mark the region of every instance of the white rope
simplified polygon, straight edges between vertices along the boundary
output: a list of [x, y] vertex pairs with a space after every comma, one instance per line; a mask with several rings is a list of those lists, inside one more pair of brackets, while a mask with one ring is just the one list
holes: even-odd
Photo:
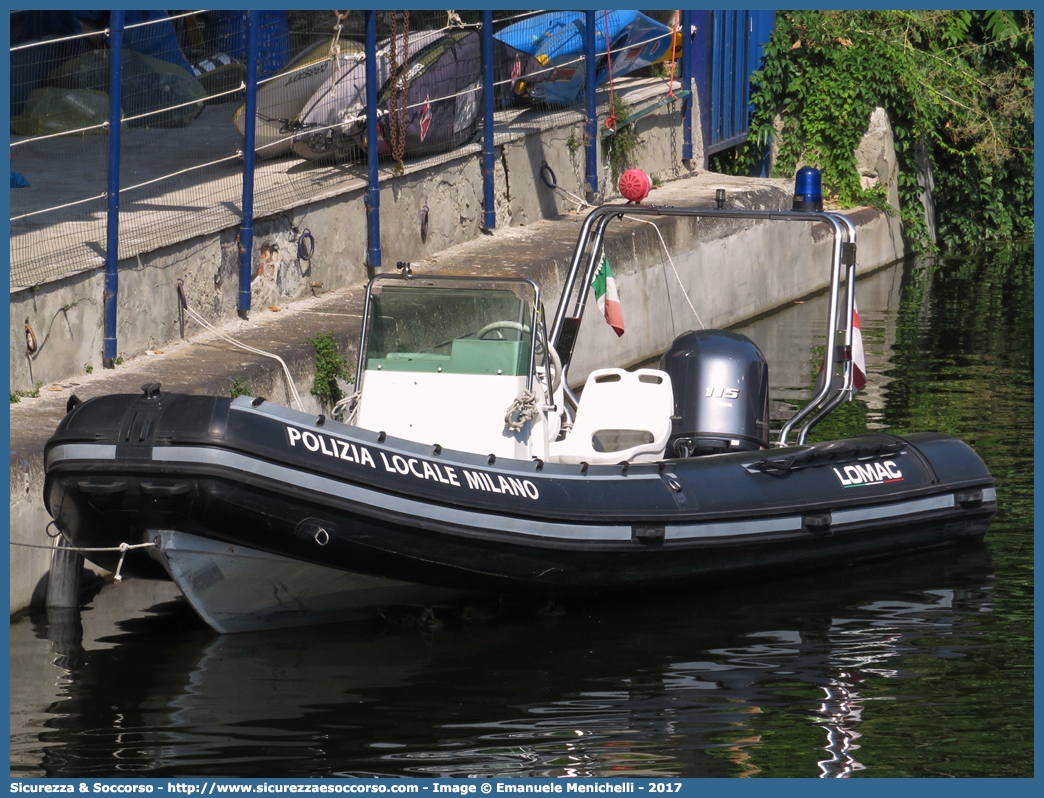
[[53, 211], [59, 210], [77, 205], [94, 201], [99, 199], [103, 199], [107, 197], [107, 192], [81, 200], [76, 201], [62, 205], [31, 212], [10, 218], [10, 222]]
[[[507, 410], [504, 420], [509, 430], [520, 431], [526, 423], [535, 417], [537, 410], [538, 395], [534, 392], [524, 388], [522, 395], [515, 398]], [[517, 415], [517, 420], [512, 419], [512, 415]]]
[[39, 548], [53, 551], [57, 550], [82, 552], [100, 552], [119, 551], [121, 555], [114, 573], [114, 582], [118, 585], [122, 580], [121, 570], [127, 551], [148, 547], [153, 547], [157, 544], [150, 542], [139, 544], [120, 543], [117, 547], [79, 547], [52, 545], [41, 545], [11, 541], [11, 545], [33, 548]]
[[303, 411], [303, 405], [287, 365], [283, 359], [278, 355], [249, 346], [223, 333], [196, 313], [186, 305], [185, 310], [192, 319], [225, 341], [248, 352], [273, 359], [279, 362], [285, 374], [290, 395], [298, 410]]
[[[330, 91], [333, 92], [337, 81], [338, 65], [338, 57], [341, 53], [340, 40], [340, 36], [342, 29], [342, 18], [338, 10], [334, 10], [335, 22], [333, 29], [334, 34], [331, 41], [328, 57], [331, 63], [330, 86]], [[346, 9], [345, 18], [349, 12]]]
[[124, 30], [128, 30], [149, 25], [160, 24], [167, 21], [172, 21], [204, 12], [205, 10], [195, 10], [176, 15], [169, 15], [159, 19], [153, 20], [149, 20], [124, 26]]
[[[289, 393], [298, 410], [303, 411], [303, 405], [292, 376], [284, 360], [278, 355], [255, 348], [241, 342], [224, 333], [208, 322], [190, 307], [181, 292], [182, 307], [191, 318], [218, 337], [227, 342], [250, 353], [274, 359], [282, 366], [286, 379]], [[136, 255], [138, 262], [141, 268], [140, 255]]]
[[657, 225], [650, 221], [636, 217], [625, 215], [626, 219], [650, 225], [655, 229], [665, 253], [677, 280], [678, 284], [682, 291], [684, 297], [701, 328], [705, 327], [688, 295], [688, 294], [672, 259], [669, 251], [661, 234]]
[[55, 133], [38, 136], [28, 137], [20, 141], [11, 142], [10, 147], [13, 148], [23, 144], [34, 143], [57, 137], [81, 134], [92, 130], [109, 127], [109, 123], [106, 119], [106, 121], [93, 125], [77, 129], [68, 130]]
[[[12, 52], [50, 44], [98, 36], [107, 36], [111, 34], [110, 28], [62, 37], [30, 42], [9, 48]], [[146, 26], [175, 20], [204, 12], [199, 10], [165, 17], [157, 20], [151, 20], [124, 26], [124, 31]]]
[[213, 166], [229, 161], [236, 161], [238, 156], [228, 156], [206, 163], [193, 166], [157, 178], [120, 189], [120, 194], [126, 194], [134, 190], [138, 189], [175, 177], [197, 170]]
[[10, 546], [17, 546], [29, 548], [34, 548], [50, 550], [61, 550], [81, 552], [96, 552], [123, 551], [140, 548], [153, 547], [157, 544], [151, 542], [136, 544], [132, 544], [122, 543], [118, 546], [106, 547], [80, 547], [36, 544], [14, 541], [10, 541]]
[[[160, 109], [133, 116], [125, 116], [121, 117], [121, 123], [129, 122], [186, 107], [203, 103], [206, 98], [221, 96], [219, 93], [214, 95], [206, 95], [206, 97], [197, 99], [171, 106], [166, 106]], [[241, 83], [239, 88], [225, 93], [233, 93], [244, 89], [246, 85]]]
[[[661, 34], [647, 40], [643, 44], [654, 41], [657, 41], [661, 39], [668, 38], [674, 35], [673, 33]], [[615, 50], [608, 50], [609, 54], [615, 54], [632, 49], [635, 45], [626, 45]]]
[[[132, 191], [201, 169], [236, 160], [238, 156], [229, 156], [209, 162], [193, 166], [150, 180], [120, 189], [121, 195], [125, 195]], [[30, 212], [10, 218], [10, 222], [49, 212], [54, 211], [105, 198], [109, 195], [105, 193], [62, 205]]]
[[338, 401], [333, 407], [331, 411], [331, 416], [336, 420], [349, 424], [354, 424], [356, 415], [359, 408], [358, 402], [361, 397], [361, 391], [354, 391], [354, 392]]
[[515, 16], [502, 18], [497, 20], [498, 24], [501, 23], [530, 18], [537, 16], [546, 12], [543, 10], [535, 10], [537, 11], [524, 12]]
[[109, 34], [110, 30], [107, 28], [103, 30], [86, 33], [76, 34], [64, 37], [46, 39], [34, 41], [23, 44], [10, 47], [10, 52], [14, 52], [47, 45], [57, 43], [92, 37], [100, 34], [104, 36]]
[[244, 92], [246, 87], [245, 82], [241, 82], [238, 87], [221, 92], [207, 95], [196, 102], [200, 102], [225, 96]]
[[[127, 116], [121, 117], [121, 124], [126, 123], [165, 112], [197, 104], [208, 100], [239, 93], [245, 89], [245, 84], [241, 83], [238, 87], [214, 94], [209, 94], [204, 97], [184, 103], [159, 109], [134, 116]], [[109, 120], [97, 124], [81, 128], [63, 131], [56, 133], [39, 136], [28, 137], [20, 141], [11, 142], [10, 147], [12, 148], [20, 145], [39, 142], [53, 138], [82, 134], [90, 131], [109, 127]]]
[[315, 315], [322, 315], [331, 316], [348, 317], [361, 318], [363, 314], [357, 313], [347, 313], [326, 311], [322, 311], [306, 309], [300, 309], [299, 312], [303, 313], [307, 313]]
[[[121, 125], [136, 120], [173, 110], [198, 104], [204, 101], [242, 92], [245, 88], [245, 84], [241, 83], [238, 87], [214, 94], [208, 94], [204, 97], [184, 103], [166, 107], [134, 116], [127, 116], [121, 117]], [[109, 127], [109, 120], [90, 126], [39, 136], [29, 137], [19, 141], [11, 142], [10, 147], [15, 147], [20, 145], [39, 142], [53, 138], [82, 134], [89, 131]]]
[[[453, 94], [430, 98], [411, 104], [406, 105], [403, 109], [407, 111], [429, 105], [482, 91], [482, 86], [476, 86]], [[312, 133], [344, 128], [366, 121], [366, 114], [362, 113], [351, 117], [346, 117], [332, 124], [307, 128], [307, 132]], [[512, 81], [508, 79], [494, 84], [501, 85]], [[386, 112], [379, 112], [379, 116], [387, 116]], [[295, 133], [294, 135], [286, 138], [291, 138], [301, 133]]]
[[578, 204], [577, 213], [586, 207], [594, 207], [581, 198], [556, 184], [554, 189], [562, 192]]

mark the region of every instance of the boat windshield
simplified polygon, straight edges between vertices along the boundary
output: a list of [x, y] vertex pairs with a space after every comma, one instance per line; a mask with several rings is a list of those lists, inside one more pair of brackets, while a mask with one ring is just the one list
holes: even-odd
[[368, 329], [364, 369], [375, 370], [521, 376], [529, 373], [532, 342], [534, 287], [526, 280], [507, 284], [483, 281], [482, 287], [471, 287], [454, 282], [415, 279], [406, 284], [374, 283], [371, 288]]

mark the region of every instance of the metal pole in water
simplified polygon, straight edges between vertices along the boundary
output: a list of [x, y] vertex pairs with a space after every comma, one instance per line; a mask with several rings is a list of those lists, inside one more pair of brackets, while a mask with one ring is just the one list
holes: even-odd
[[108, 177], [108, 191], [106, 265], [103, 294], [104, 326], [103, 364], [104, 368], [112, 368], [117, 354], [117, 335], [116, 331], [118, 291], [118, 246], [120, 147], [122, 82], [122, 53], [125, 10], [111, 11], [109, 40], [110, 50], [110, 86]]
[[259, 15], [256, 11], [246, 11], [247, 37], [247, 60], [246, 93], [244, 115], [244, 160], [242, 194], [242, 218], [240, 238], [240, 284], [238, 308], [240, 316], [245, 317], [251, 306], [252, 241], [253, 233], [252, 222], [254, 191], [256, 103], [257, 86]]
[[598, 140], [596, 99], [597, 77], [595, 72], [596, 60], [595, 36], [596, 30], [596, 12], [588, 9], [585, 13], [585, 23], [584, 46], [586, 117], [585, 125], [586, 189], [588, 203], [597, 201], [598, 183]]
[[494, 108], [493, 32], [492, 9], [482, 11], [482, 25], [481, 48], [483, 71], [483, 119], [484, 129], [482, 162], [484, 218], [483, 229], [488, 232], [492, 232], [496, 225], [494, 189], [494, 132], [493, 128]]
[[368, 171], [368, 186], [365, 198], [368, 236], [367, 267], [371, 278], [381, 267], [380, 222], [379, 210], [380, 204], [377, 139], [377, 74], [376, 51], [376, 10], [365, 11], [365, 68], [366, 90], [366, 124]]
[[[84, 559], [79, 552], [66, 548], [58, 547], [53, 551], [48, 580], [46, 603], [47, 608], [78, 608], [81, 586], [81, 577]], [[64, 537], [57, 537], [59, 547], [65, 541]]]

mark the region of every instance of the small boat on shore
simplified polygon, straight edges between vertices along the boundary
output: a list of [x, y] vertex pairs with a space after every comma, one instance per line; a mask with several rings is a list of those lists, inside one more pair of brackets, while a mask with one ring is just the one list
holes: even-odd
[[[330, 82], [332, 72], [353, 70], [362, 58], [363, 46], [347, 39], [337, 41], [338, 52], [332, 55], [331, 50], [335, 43], [333, 38], [326, 38], [311, 45], [294, 58], [276, 73], [259, 83], [256, 100], [255, 151], [259, 158], [274, 158], [290, 153], [298, 122], [298, 117], [307, 102], [322, 85]], [[235, 111], [232, 121], [241, 135], [245, 134], [245, 103]]]
[[[585, 84], [586, 67], [584, 57], [586, 18], [585, 12], [567, 11], [552, 11], [513, 23], [494, 35], [499, 41], [533, 55], [544, 67], [543, 79], [527, 84], [524, 93], [530, 100], [556, 106], [569, 106], [580, 100]], [[595, 11], [595, 79], [598, 86], [635, 71], [670, 58], [675, 38], [671, 28], [636, 10]], [[680, 46], [675, 50], [680, 55]]]
[[[392, 131], [393, 113], [401, 129], [403, 154], [410, 156], [424, 155], [462, 146], [473, 137], [481, 117], [484, 85], [474, 77], [481, 74], [481, 37], [473, 30], [415, 32], [408, 42], [400, 34], [393, 49], [390, 40], [382, 43], [377, 51], [378, 149], [381, 155], [393, 154], [391, 146], [397, 135]], [[304, 104], [293, 124], [292, 150], [306, 160], [361, 157], [365, 152], [366, 121], [365, 62], [361, 56], [335, 78], [324, 81]], [[522, 86], [539, 79], [544, 72], [536, 59], [498, 40], [493, 41], [494, 105], [504, 106]], [[393, 81], [396, 51], [406, 62], [398, 65], [400, 76]]]
[[[66, 540], [98, 565], [131, 576], [173, 579], [202, 618], [221, 633], [347, 619], [393, 604], [433, 604], [478, 594], [560, 597], [697, 589], [743, 577], [765, 577], [983, 539], [997, 508], [994, 479], [974, 450], [959, 440], [932, 431], [901, 436], [879, 433], [809, 445], [809, 430], [854, 393], [853, 336], [855, 228], [840, 214], [611, 205], [592, 210], [583, 225], [553, 319], [545, 315], [537, 283], [516, 278], [379, 275], [367, 287], [355, 393], [328, 415], [309, 415], [262, 399], [169, 394], [153, 383], [137, 395], [106, 395], [74, 405], [46, 446], [45, 505]], [[722, 329], [680, 335], [656, 369], [598, 369], [590, 374], [578, 399], [569, 388], [568, 372], [578, 331], [602, 260], [604, 229], [626, 214], [826, 223], [833, 232], [828, 334], [825, 361], [839, 366], [769, 444], [768, 365], [755, 343]]]

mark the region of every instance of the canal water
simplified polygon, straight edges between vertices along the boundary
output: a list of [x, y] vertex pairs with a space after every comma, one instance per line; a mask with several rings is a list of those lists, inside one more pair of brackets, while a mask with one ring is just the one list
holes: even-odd
[[[997, 477], [1000, 510], [987, 542], [856, 567], [846, 566], [707, 592], [607, 602], [444, 611], [434, 622], [404, 613], [372, 626], [334, 626], [222, 637], [211, 632], [163, 585], [130, 582], [103, 589], [81, 615], [24, 618], [11, 624], [11, 775], [81, 777], [528, 776], [1032, 776], [1033, 739], [1032, 608], [1033, 515], [1032, 248], [995, 249], [983, 257], [913, 262], [884, 269], [860, 282], [857, 293], [870, 377], [867, 388], [814, 431], [815, 440], [857, 434], [868, 427], [898, 432], [937, 430], [962, 437], [976, 447]], [[809, 396], [826, 329], [823, 298], [812, 298], [744, 328], [769, 358], [776, 424]]]

